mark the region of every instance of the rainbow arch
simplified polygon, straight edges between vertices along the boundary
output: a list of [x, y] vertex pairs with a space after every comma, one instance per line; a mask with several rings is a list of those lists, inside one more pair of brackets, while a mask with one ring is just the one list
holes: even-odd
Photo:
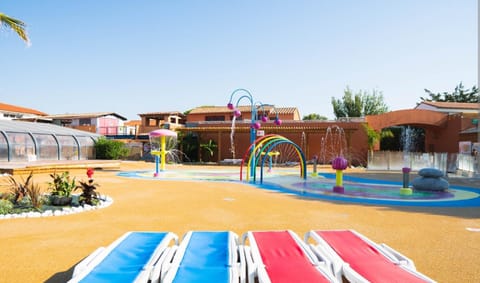
[[255, 140], [247, 149], [243, 157], [240, 168], [240, 180], [243, 180], [243, 166], [247, 163], [247, 180], [248, 182], [250, 177], [248, 172], [253, 172], [253, 182], [257, 181], [256, 180], [256, 169], [260, 161], [260, 183], [263, 183], [263, 176], [264, 164], [271, 150], [276, 146], [283, 143], [290, 144], [293, 146], [300, 160], [300, 176], [306, 180], [307, 175], [306, 170], [307, 169], [305, 156], [301, 148], [296, 144], [290, 140], [280, 135], [274, 134], [270, 134], [261, 137]]

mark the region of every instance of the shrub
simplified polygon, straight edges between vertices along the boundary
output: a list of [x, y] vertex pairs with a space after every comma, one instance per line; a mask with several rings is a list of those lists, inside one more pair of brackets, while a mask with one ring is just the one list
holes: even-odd
[[43, 197], [42, 199], [41, 189], [39, 185], [37, 184], [33, 184], [33, 183], [28, 187], [27, 188], [27, 195], [30, 200], [32, 207], [38, 210], [40, 209], [43, 203]]
[[6, 199], [0, 199], [0, 214], [8, 214], [12, 212], [14, 207], [13, 204], [13, 203]]
[[28, 175], [27, 179], [23, 179], [19, 182], [11, 175], [8, 176], [8, 184], [5, 185], [8, 186], [8, 187], [10, 191], [13, 196], [13, 203], [16, 204], [20, 202], [27, 194], [27, 189], [32, 183], [33, 172], [30, 172], [29, 177]]
[[116, 160], [126, 158], [129, 154], [129, 150], [124, 143], [119, 141], [111, 140], [101, 137], [95, 143], [96, 159], [109, 159]]

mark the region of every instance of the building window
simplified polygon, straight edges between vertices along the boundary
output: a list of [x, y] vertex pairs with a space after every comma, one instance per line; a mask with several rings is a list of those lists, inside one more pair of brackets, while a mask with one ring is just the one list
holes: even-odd
[[91, 125], [91, 119], [89, 118], [83, 118], [79, 119], [79, 122], [80, 126], [87, 126]]
[[205, 119], [205, 121], [225, 121], [225, 116], [206, 116]]
[[24, 116], [20, 114], [15, 114], [3, 113], [3, 117], [10, 118], [21, 118]]
[[[147, 121], [147, 126], [157, 126], [159, 123], [157, 119], [152, 118], [148, 118]], [[163, 118], [164, 117], [160, 118], [163, 119]]]

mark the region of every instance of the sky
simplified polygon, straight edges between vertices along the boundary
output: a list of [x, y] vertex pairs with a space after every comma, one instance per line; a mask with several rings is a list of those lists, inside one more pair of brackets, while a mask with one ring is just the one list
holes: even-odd
[[[411, 109], [426, 95], [425, 88], [433, 92], [452, 92], [461, 81], [467, 89], [478, 85], [478, 4], [476, 0], [264, 0], [135, 0], [1, 0], [0, 11], [25, 22], [31, 42], [28, 46], [13, 32], [4, 28], [0, 29], [0, 102], [34, 109], [51, 114], [105, 112], [114, 112], [131, 120], [137, 120], [140, 113], [175, 111], [183, 112], [199, 106], [225, 106], [236, 89], [243, 88], [250, 92], [255, 103], [272, 104], [278, 107], [298, 107], [301, 116], [315, 113], [334, 119], [331, 98], [342, 98], [347, 87], [354, 91], [381, 92], [390, 110]], [[233, 102], [237, 102], [240, 95], [234, 95]], [[249, 104], [243, 98], [239, 104]]]

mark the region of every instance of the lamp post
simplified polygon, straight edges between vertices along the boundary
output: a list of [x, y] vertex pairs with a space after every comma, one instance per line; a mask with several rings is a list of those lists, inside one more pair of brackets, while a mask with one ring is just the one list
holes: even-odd
[[[229, 110], [233, 110], [234, 117], [241, 117], [241, 112], [238, 108], [239, 103], [243, 99], [247, 99], [250, 104], [251, 108], [250, 138], [251, 150], [250, 154], [252, 154], [252, 164], [255, 164], [255, 156], [252, 151], [254, 150], [257, 131], [261, 126], [260, 122], [258, 121], [257, 104], [263, 109], [264, 104], [260, 103], [255, 103], [252, 94], [248, 90], [241, 88], [233, 91], [228, 102], [227, 106]], [[274, 122], [276, 126], [277, 125], [281, 125], [281, 121], [278, 117], [278, 113], [276, 113], [277, 116]], [[244, 93], [237, 99], [235, 104], [233, 103], [234, 97], [237, 93]], [[254, 176], [256, 168], [252, 166], [250, 170], [250, 177]], [[262, 114], [261, 121], [264, 122], [268, 121], [268, 117]]]

